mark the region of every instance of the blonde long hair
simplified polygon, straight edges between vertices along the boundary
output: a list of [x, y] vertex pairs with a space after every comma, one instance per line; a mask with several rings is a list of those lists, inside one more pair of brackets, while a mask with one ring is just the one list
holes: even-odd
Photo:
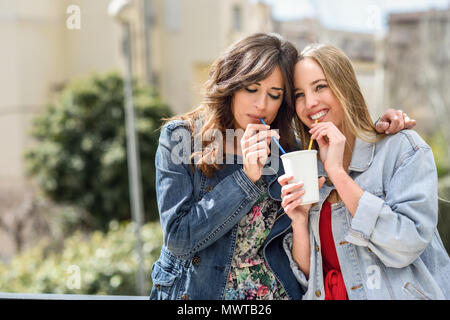
[[[377, 134], [367, 106], [356, 77], [351, 61], [343, 51], [331, 45], [319, 44], [313, 44], [306, 47], [299, 56], [298, 62], [307, 58], [312, 58], [321, 66], [328, 84], [330, 88], [342, 107], [344, 115], [343, 128], [343, 132], [348, 132], [366, 142], [374, 142], [379, 140], [385, 136]], [[296, 117], [295, 122], [296, 129], [300, 136], [303, 146], [308, 145], [310, 137], [308, 128]]]
[[[280, 35], [272, 34], [258, 33], [249, 36], [235, 43], [225, 50], [221, 55], [212, 65], [210, 69], [209, 78], [204, 87], [205, 91], [204, 98], [201, 106], [188, 113], [165, 120], [169, 121], [176, 119], [186, 120], [193, 137], [204, 137], [210, 129], [220, 130], [224, 137], [227, 129], [234, 129], [234, 119], [231, 106], [234, 93], [239, 90], [264, 79], [270, 75], [276, 66], [280, 68], [284, 84], [284, 91], [282, 104], [274, 121], [271, 125], [271, 129], [279, 129], [281, 146], [289, 149], [296, 146], [292, 120], [295, 114], [295, 108], [293, 104], [293, 70], [299, 53], [291, 43], [282, 39]], [[209, 177], [222, 167], [219, 163], [224, 163], [217, 158], [225, 156], [225, 144], [216, 143], [213, 138], [209, 141], [202, 139], [202, 150], [193, 152], [190, 157], [191, 165], [196, 167]]]

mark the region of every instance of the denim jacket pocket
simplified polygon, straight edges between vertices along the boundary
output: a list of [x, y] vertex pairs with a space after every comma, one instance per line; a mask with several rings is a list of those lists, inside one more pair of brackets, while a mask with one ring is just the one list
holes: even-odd
[[163, 267], [157, 262], [153, 265], [152, 277], [153, 287], [150, 296], [150, 300], [169, 300], [173, 299], [174, 290], [175, 288], [178, 276], [177, 274], [174, 274], [163, 269]]

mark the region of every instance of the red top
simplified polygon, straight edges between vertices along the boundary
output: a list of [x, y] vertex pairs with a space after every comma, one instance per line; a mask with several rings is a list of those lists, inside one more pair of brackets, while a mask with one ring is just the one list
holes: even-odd
[[319, 226], [319, 232], [322, 251], [321, 249], [323, 267], [323, 271], [325, 294], [325, 300], [348, 300], [348, 298], [337, 255], [332, 232], [331, 205], [327, 200], [323, 204], [320, 215]]

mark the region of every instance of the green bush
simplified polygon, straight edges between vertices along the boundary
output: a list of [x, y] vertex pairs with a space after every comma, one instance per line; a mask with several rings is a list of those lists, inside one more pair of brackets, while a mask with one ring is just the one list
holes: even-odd
[[[119, 74], [112, 72], [102, 75], [94, 75], [73, 81], [66, 86], [54, 103], [50, 104], [43, 113], [34, 119], [31, 135], [38, 141], [33, 148], [26, 152], [25, 159], [27, 173], [34, 177], [43, 192], [56, 203], [77, 206], [93, 216], [86, 224], [93, 229], [107, 229], [109, 221], [129, 219], [131, 215], [130, 210], [126, 148], [126, 136], [124, 112], [123, 80]], [[162, 118], [170, 116], [170, 111], [153, 89], [134, 84], [134, 97], [137, 135], [139, 140], [144, 204], [146, 221], [156, 220], [157, 214], [155, 187], [155, 172], [154, 161]]]
[[439, 179], [439, 186], [438, 190], [439, 198], [439, 208], [438, 227], [439, 233], [442, 239], [443, 243], [447, 251], [450, 255], [450, 174], [446, 176]]
[[[62, 244], [62, 250], [55, 250], [54, 245], [48, 240], [43, 240], [34, 247], [15, 256], [9, 263], [0, 264], [0, 292], [35, 293], [80, 294], [125, 295], [137, 295], [136, 278], [138, 267], [138, 259], [135, 245], [134, 224], [129, 222], [122, 222], [112, 221], [109, 226], [109, 231], [105, 234], [99, 231], [94, 232], [91, 236], [86, 236], [79, 232], [75, 233]], [[144, 225], [141, 230], [143, 241], [144, 261], [148, 289], [151, 289], [151, 267], [159, 256], [162, 243], [162, 232], [159, 223], [152, 222]]]
[[450, 184], [450, 163], [447, 154], [446, 143], [444, 134], [440, 131], [436, 131], [433, 135], [425, 138], [425, 139], [432, 149], [437, 169], [439, 183], [438, 190], [439, 199], [438, 204], [439, 211], [438, 222], [438, 229], [444, 245], [448, 253], [450, 254]]
[[447, 154], [446, 144], [445, 137], [443, 133], [437, 130], [431, 137], [426, 138], [426, 140], [432, 149], [437, 169], [438, 177], [440, 178], [450, 174], [450, 163]]

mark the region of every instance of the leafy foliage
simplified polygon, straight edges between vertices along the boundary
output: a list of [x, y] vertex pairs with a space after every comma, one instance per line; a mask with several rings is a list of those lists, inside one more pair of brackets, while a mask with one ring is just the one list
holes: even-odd
[[[95, 74], [89, 77], [76, 80], [68, 84], [55, 102], [49, 105], [44, 112], [35, 119], [32, 128], [32, 135], [37, 141], [36, 145], [26, 153], [25, 157], [28, 174], [34, 177], [46, 195], [57, 203], [77, 206], [94, 216], [90, 227], [106, 229], [109, 222], [114, 219], [121, 220], [131, 217], [128, 184], [128, 172], [126, 152], [126, 136], [124, 112], [123, 80], [119, 74], [112, 72], [102, 75]], [[135, 83], [134, 95], [137, 136], [139, 140], [144, 204], [146, 221], [157, 219], [155, 188], [155, 172], [154, 161], [162, 118], [170, 116], [171, 112], [154, 91]]]
[[450, 255], [450, 174], [445, 177], [439, 179], [439, 186], [438, 190], [439, 198], [438, 204], [439, 203], [438, 229], [444, 245]]
[[438, 229], [444, 245], [448, 253], [450, 254], [450, 171], [449, 160], [447, 156], [445, 138], [444, 134], [437, 130], [434, 134], [426, 138], [427, 143], [431, 146], [436, 164], [438, 177], [438, 193], [439, 197], [438, 204], [439, 211], [438, 222]]
[[440, 178], [450, 174], [450, 164], [449, 160], [447, 156], [446, 143], [444, 134], [440, 131], [437, 131], [429, 138], [427, 140], [429, 144], [432, 149], [436, 164], [438, 176]]
[[[64, 241], [62, 250], [55, 250], [53, 243], [48, 240], [43, 240], [34, 247], [17, 255], [7, 264], [0, 264], [0, 291], [5, 292], [30, 293], [88, 294], [127, 295], [136, 295], [138, 291], [136, 285], [136, 275], [138, 268], [138, 260], [135, 246], [134, 223], [112, 221], [109, 225], [109, 230], [106, 234], [97, 231], [87, 238], [80, 232], [75, 233]], [[151, 288], [151, 266], [159, 256], [162, 243], [162, 231], [158, 222], [150, 222], [143, 226], [141, 230], [144, 251], [147, 288]], [[79, 286], [73, 279], [78, 275], [74, 271], [79, 272]]]

